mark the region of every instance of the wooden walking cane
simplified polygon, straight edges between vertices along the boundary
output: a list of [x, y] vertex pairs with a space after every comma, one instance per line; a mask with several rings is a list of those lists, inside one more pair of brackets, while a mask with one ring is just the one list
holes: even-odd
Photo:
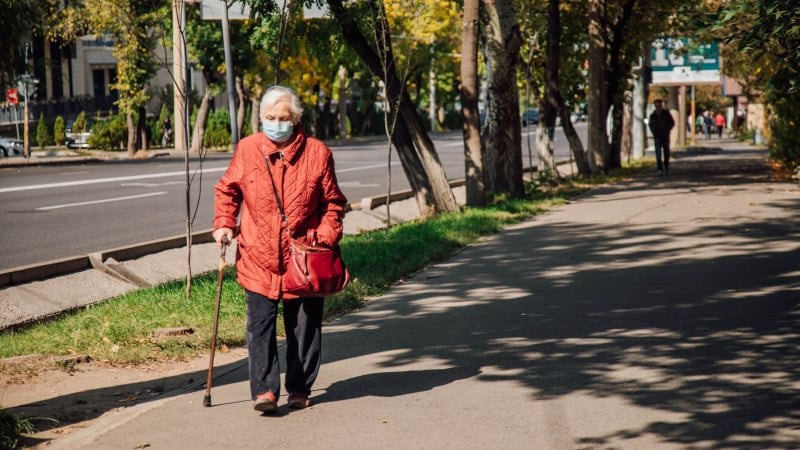
[[211, 406], [211, 391], [215, 352], [217, 340], [218, 323], [221, 299], [222, 284], [224, 276], [224, 271], [226, 266], [225, 255], [228, 242], [227, 237], [223, 237], [220, 255], [216, 293], [216, 301], [211, 342], [210, 347], [210, 355], [206, 393], [203, 400], [203, 404], [206, 408]]

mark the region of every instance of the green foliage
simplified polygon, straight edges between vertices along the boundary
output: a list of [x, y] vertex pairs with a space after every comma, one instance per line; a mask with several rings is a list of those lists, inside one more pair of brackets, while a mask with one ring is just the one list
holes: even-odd
[[36, 130], [36, 140], [38, 145], [42, 150], [47, 144], [49, 135], [48, 134], [47, 125], [45, 122], [44, 114], [41, 112]]
[[71, 129], [71, 133], [81, 133], [85, 131], [87, 127], [86, 115], [84, 111], [81, 111], [73, 123]]
[[92, 127], [92, 132], [88, 140], [89, 146], [95, 148], [106, 150], [123, 150], [127, 141], [127, 133], [128, 133], [126, 116], [122, 114], [113, 114], [106, 118], [102, 119], [98, 118]]
[[64, 118], [60, 115], [56, 117], [53, 127], [55, 145], [59, 147], [64, 145], [66, 140], [65, 123]]
[[30, 419], [25, 419], [9, 413], [0, 409], [0, 449], [16, 449], [20, 445], [19, 438], [21, 434], [32, 434], [36, 431]]
[[[161, 143], [165, 130], [164, 125], [163, 125], [166, 118], [172, 119], [172, 113], [167, 107], [166, 103], [163, 104], [156, 122], [152, 130], [150, 135], [153, 143]], [[174, 129], [174, 123], [173, 125], [173, 131]]]
[[774, 110], [774, 114], [769, 123], [771, 133], [770, 146], [770, 158], [790, 170], [794, 170], [800, 166], [800, 90], [791, 89], [796, 80], [791, 71], [783, 70], [774, 77], [768, 91], [767, 98]]
[[204, 148], [216, 148], [229, 146], [231, 145], [230, 122], [230, 116], [228, 111], [221, 110], [210, 113], [208, 119], [205, 132], [204, 141]]

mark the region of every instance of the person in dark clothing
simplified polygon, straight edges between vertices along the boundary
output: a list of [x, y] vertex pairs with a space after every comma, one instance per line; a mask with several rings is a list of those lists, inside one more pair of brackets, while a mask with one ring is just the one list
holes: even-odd
[[[658, 99], [654, 101], [655, 109], [649, 118], [648, 125], [654, 137], [654, 141], [657, 164], [658, 174], [668, 174], [669, 169], [670, 151], [670, 133], [675, 124], [674, 120], [670, 112], [664, 109], [662, 100]], [[662, 152], [663, 154], [663, 163], [662, 160]]]

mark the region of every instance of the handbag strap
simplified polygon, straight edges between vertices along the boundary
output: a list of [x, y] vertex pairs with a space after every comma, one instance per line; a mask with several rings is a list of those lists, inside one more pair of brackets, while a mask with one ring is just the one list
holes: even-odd
[[[289, 238], [292, 239], [292, 232], [282, 203], [275, 182], [271, 169], [270, 163], [266, 152], [264, 152], [265, 162], [272, 186], [277, 205], [279, 209], [281, 217], [286, 226]], [[307, 236], [308, 241], [312, 243], [312, 247], [316, 245], [316, 230], [308, 229]], [[283, 161], [283, 153], [280, 151], [280, 157]]]
[[[267, 167], [267, 169], [271, 182], [275, 199], [279, 209], [281, 217], [287, 228], [287, 232], [291, 238], [292, 234], [291, 231], [286, 214], [279, 195], [275, 182], [271, 169], [270, 163], [266, 152], [264, 152], [265, 163]], [[283, 160], [283, 155], [281, 151], [280, 156]]]

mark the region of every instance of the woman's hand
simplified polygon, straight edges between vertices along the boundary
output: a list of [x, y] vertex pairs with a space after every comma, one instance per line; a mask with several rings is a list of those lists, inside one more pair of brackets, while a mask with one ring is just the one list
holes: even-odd
[[233, 238], [233, 230], [229, 228], [224, 227], [213, 231], [212, 235], [213, 239], [217, 242], [219, 248], [223, 247], [223, 243], [226, 245], [230, 244]]

